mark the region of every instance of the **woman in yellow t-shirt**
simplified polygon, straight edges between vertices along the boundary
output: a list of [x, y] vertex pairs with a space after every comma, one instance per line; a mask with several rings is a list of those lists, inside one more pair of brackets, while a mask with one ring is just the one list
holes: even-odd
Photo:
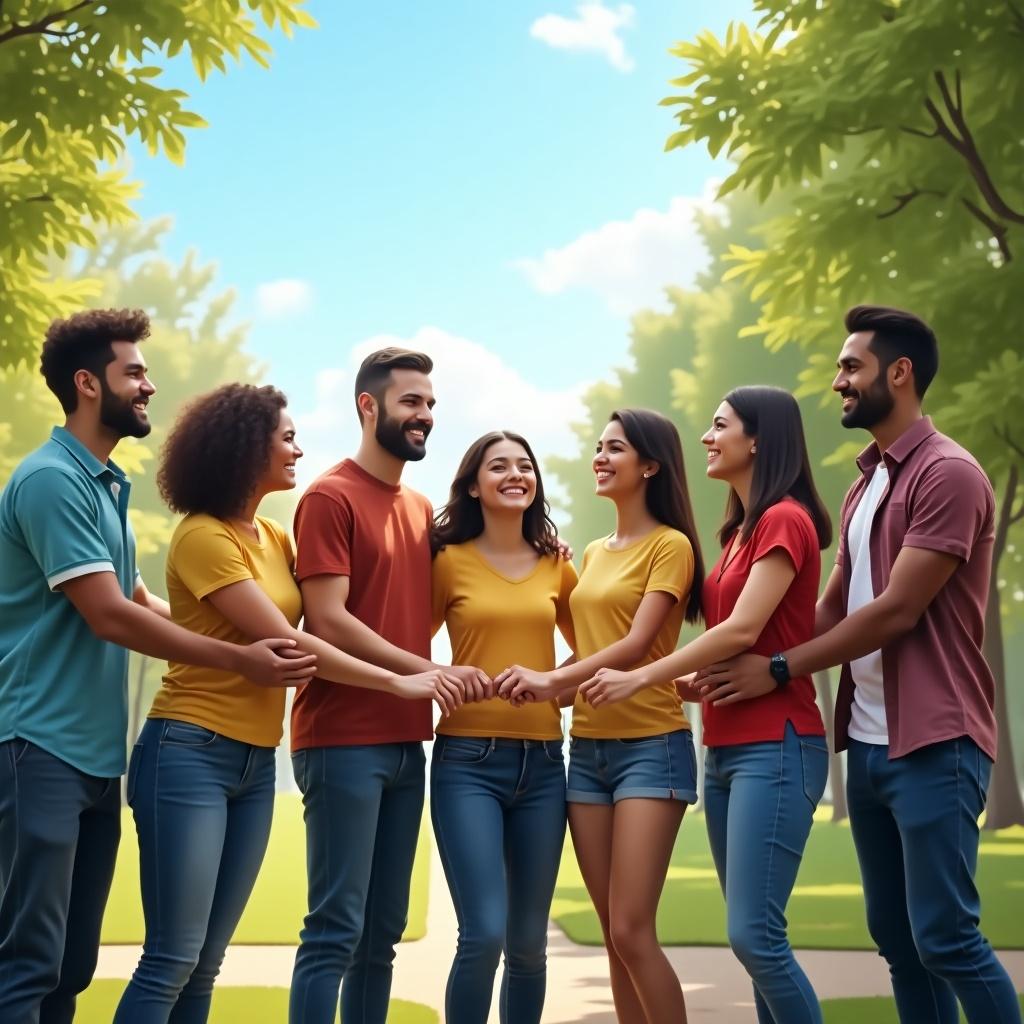
[[[257, 876], [268, 841], [275, 790], [275, 748], [281, 739], [285, 689], [259, 686], [239, 674], [171, 662], [131, 756], [126, 787], [137, 827], [146, 933], [143, 955], [117, 1009], [116, 1024], [153, 1024], [179, 1018], [196, 1024], [207, 1019], [214, 979]], [[302, 612], [291, 541], [282, 526], [256, 513], [268, 493], [294, 488], [296, 461], [302, 456], [283, 394], [273, 388], [229, 384], [195, 401], [180, 417], [165, 445], [157, 484], [172, 510], [186, 514], [172, 536], [166, 567], [170, 618], [195, 632], [238, 644], [271, 637], [285, 638], [316, 658], [320, 678], [373, 689], [384, 689], [410, 699], [434, 698], [446, 713], [457, 705], [452, 684], [438, 670], [402, 677], [359, 660], [296, 628]]]
[[[504, 949], [505, 967], [500, 1000], [501, 1020], [507, 1024], [539, 1024], [545, 993], [547, 923], [565, 832], [565, 788], [560, 711], [555, 700], [533, 703], [521, 710], [496, 697], [463, 706], [438, 726], [431, 764], [431, 811], [436, 840], [459, 921], [459, 940], [446, 991], [446, 1020], [451, 1024], [487, 1024], [496, 969]], [[536, 462], [528, 443], [517, 434], [497, 430], [472, 444], [457, 471], [447, 503], [435, 519], [432, 603], [435, 631], [446, 623], [451, 642], [453, 664], [472, 664], [492, 676], [515, 659], [542, 672], [556, 667], [554, 633], [557, 627], [571, 648], [574, 642], [568, 601], [577, 577], [571, 562], [561, 558]]]
[[[658, 943], [654, 920], [675, 840], [687, 804], [696, 801], [696, 762], [691, 733], [674, 683], [645, 689], [629, 700], [610, 706], [593, 708], [577, 696], [574, 701], [567, 791], [569, 826], [581, 871], [601, 923], [609, 958], [613, 996], [619, 1020], [663, 1024], [685, 1022], [685, 1006], [678, 978]], [[670, 420], [651, 410], [625, 409], [613, 413], [598, 442], [593, 462], [597, 494], [615, 503], [616, 531], [586, 547], [579, 581], [570, 602], [579, 659], [554, 671], [538, 672], [532, 666], [514, 665], [495, 678], [502, 695], [526, 708], [531, 700], [565, 699], [600, 667], [633, 668], [661, 658], [675, 649], [682, 622], [699, 619], [703, 564], [687, 487], [679, 434]]]

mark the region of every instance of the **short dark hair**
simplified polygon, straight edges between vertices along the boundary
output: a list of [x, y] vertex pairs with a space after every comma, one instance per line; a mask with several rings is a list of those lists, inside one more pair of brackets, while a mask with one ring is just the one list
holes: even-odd
[[505, 430], [497, 430], [484, 435], [472, 444], [461, 461], [451, 486], [448, 501], [435, 515], [431, 537], [431, 546], [435, 554], [449, 544], [459, 544], [480, 536], [484, 528], [483, 514], [479, 501], [470, 495], [469, 488], [475, 484], [487, 452], [496, 443], [507, 440], [520, 444], [533, 465], [536, 481], [535, 498], [523, 514], [522, 525], [523, 538], [542, 555], [552, 555], [558, 552], [557, 531], [550, 517], [550, 508], [545, 498], [539, 465], [529, 444], [520, 434]]
[[730, 490], [724, 520], [718, 534], [723, 548], [739, 527], [741, 542], [747, 542], [766, 510], [788, 496], [802, 504], [812, 519], [820, 549], [824, 550], [831, 544], [832, 532], [830, 516], [814, 484], [799, 405], [793, 395], [781, 388], [766, 386], [743, 386], [730, 391], [723, 399], [739, 417], [745, 436], [757, 438], [757, 452], [754, 462], [748, 506], [744, 509], [735, 490]]
[[171, 510], [182, 514], [203, 513], [222, 519], [240, 514], [270, 460], [270, 444], [287, 402], [285, 395], [274, 387], [233, 383], [225, 385], [192, 401], [180, 414], [162, 449], [157, 481], [160, 493]]
[[869, 347], [878, 359], [883, 372], [898, 358], [905, 357], [911, 361], [915, 390], [920, 400], [938, 371], [939, 359], [937, 340], [931, 327], [915, 314], [895, 308], [880, 306], [858, 305], [847, 311], [844, 322], [848, 333], [873, 331]]
[[40, 370], [48, 387], [58, 399], [65, 413], [73, 413], [77, 408], [78, 396], [74, 381], [74, 374], [83, 368], [102, 379], [105, 367], [115, 358], [111, 343], [118, 341], [138, 343], [150, 335], [150, 321], [146, 313], [139, 309], [98, 309], [78, 312], [65, 319], [55, 319], [47, 330], [41, 354]]
[[363, 360], [356, 375], [354, 395], [360, 423], [364, 420], [358, 405], [358, 398], [361, 393], [370, 393], [379, 403], [390, 381], [392, 371], [396, 369], [412, 369], [428, 375], [433, 370], [433, 362], [430, 357], [423, 353], [398, 347], [388, 347], [371, 353]]
[[703, 616], [701, 598], [704, 579], [704, 566], [701, 548], [687, 483], [681, 442], [677, 428], [671, 420], [656, 411], [644, 408], [624, 408], [612, 412], [608, 420], [619, 422], [627, 439], [642, 460], [657, 462], [660, 469], [647, 481], [645, 495], [646, 508], [654, 519], [683, 533], [690, 542], [694, 559], [693, 578], [684, 612], [685, 621], [695, 623]]

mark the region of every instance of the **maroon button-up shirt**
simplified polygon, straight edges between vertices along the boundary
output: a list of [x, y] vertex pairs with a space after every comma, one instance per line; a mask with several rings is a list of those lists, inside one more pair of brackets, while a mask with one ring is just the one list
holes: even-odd
[[[915, 628], [882, 649], [883, 684], [889, 739], [888, 758], [897, 758], [923, 746], [967, 735], [993, 760], [997, 751], [993, 676], [982, 653], [985, 609], [988, 596], [994, 537], [994, 495], [987, 476], [970, 453], [934, 428], [929, 417], [917, 421], [882, 455], [874, 442], [856, 459], [862, 475], [851, 487], [842, 505], [838, 564], [843, 570], [843, 605], [848, 602], [853, 560], [847, 555], [849, 522], [878, 464], [884, 457], [890, 486], [878, 505], [870, 535], [871, 574], [876, 597], [888, 586], [892, 566], [903, 546], [946, 552], [960, 558], [960, 564], [926, 609]], [[846, 749], [855, 684], [848, 664], [843, 666], [836, 704], [835, 730], [837, 749]]]

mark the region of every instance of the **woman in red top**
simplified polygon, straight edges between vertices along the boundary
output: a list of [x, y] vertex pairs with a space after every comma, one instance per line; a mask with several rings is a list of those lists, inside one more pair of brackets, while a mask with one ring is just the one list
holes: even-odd
[[[679, 691], [688, 699], [699, 699], [692, 672], [747, 650], [769, 656], [811, 639], [820, 578], [820, 551], [831, 543], [831, 522], [812, 481], [799, 407], [789, 392], [769, 387], [741, 387], [727, 394], [702, 440], [707, 449], [707, 474], [731, 486], [721, 533], [722, 555], [706, 579], [702, 598], [707, 631], [679, 651], [630, 673], [601, 669], [579, 691], [593, 705], [625, 699], [643, 687], [686, 675]], [[703, 706], [704, 743], [707, 747], [704, 798], [711, 849], [726, 899], [730, 945], [752, 977], [759, 1024], [821, 1024], [818, 1000], [788, 945], [785, 914], [815, 810], [826, 784], [828, 759], [825, 732], [810, 677], [789, 678], [784, 659], [773, 659], [777, 688], [757, 698], [735, 703], [728, 696]]]

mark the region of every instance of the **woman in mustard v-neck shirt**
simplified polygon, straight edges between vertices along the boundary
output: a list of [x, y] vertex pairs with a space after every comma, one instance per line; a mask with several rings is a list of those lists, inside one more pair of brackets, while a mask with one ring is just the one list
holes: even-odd
[[[503, 1024], [539, 1024], [545, 993], [547, 924], [565, 833], [565, 787], [560, 710], [553, 699], [518, 709], [496, 697], [462, 706], [438, 726], [431, 764], [431, 814], [437, 843], [459, 921], [459, 940], [446, 991], [446, 1020], [451, 1024], [487, 1024], [497, 963], [504, 950], [505, 964], [499, 1007]], [[574, 646], [568, 599], [577, 579], [571, 562], [561, 558], [534, 456], [527, 442], [517, 434], [498, 430], [472, 444], [458, 469], [447, 504], [435, 519], [432, 600], [435, 631], [446, 623], [452, 647], [453, 663], [477, 665], [491, 677], [515, 659], [542, 671], [555, 668], [555, 629]]]
[[[685, 1022], [685, 1005], [679, 980], [659, 944], [654, 921], [675, 840], [687, 804], [696, 801], [696, 763], [690, 728], [672, 681], [613, 707], [597, 708], [575, 698], [567, 791], [569, 826], [581, 871], [601, 923], [609, 958], [613, 996], [619, 1020], [669, 1024]], [[676, 646], [682, 622], [699, 618], [703, 565], [687, 488], [679, 433], [669, 419], [652, 410], [628, 409], [613, 413], [598, 442], [593, 464], [597, 494], [615, 503], [616, 531], [586, 548], [579, 584], [572, 595], [571, 608], [579, 660], [546, 674], [519, 663], [495, 680], [511, 701], [574, 694], [577, 686], [605, 664], [630, 669], [669, 654]]]

